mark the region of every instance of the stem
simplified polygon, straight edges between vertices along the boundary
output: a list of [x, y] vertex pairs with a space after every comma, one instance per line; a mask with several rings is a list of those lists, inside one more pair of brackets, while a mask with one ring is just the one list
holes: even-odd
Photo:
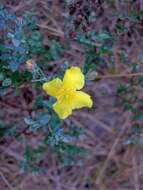
[[8, 181], [2, 172], [0, 170], [0, 175], [2, 179], [8, 187], [10, 190], [15, 190]]
[[126, 77], [127, 78], [134, 77], [143, 76], [143, 73], [131, 73], [127, 74], [120, 74], [106, 75], [100, 75], [98, 76], [97, 74], [96, 79], [104, 79], [117, 78], [121, 78]]

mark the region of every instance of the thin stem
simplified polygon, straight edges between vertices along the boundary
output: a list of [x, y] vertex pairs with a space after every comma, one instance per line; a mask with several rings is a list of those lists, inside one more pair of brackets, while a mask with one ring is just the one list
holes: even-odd
[[109, 162], [114, 154], [115, 154], [115, 150], [120, 141], [121, 138], [124, 133], [126, 128], [128, 125], [130, 118], [131, 117], [128, 117], [124, 125], [116, 138], [111, 148], [105, 161], [103, 164], [102, 168], [100, 169], [99, 174], [96, 179], [96, 182], [95, 182], [98, 186], [102, 185], [101, 186], [103, 185], [102, 181], [103, 183], [103, 178], [104, 174]]
[[106, 75], [98, 75], [94, 78], [99, 79], [104, 79], [117, 78], [121, 78], [126, 77], [127, 78], [134, 77], [143, 76], [143, 73], [130, 73], [126, 74], [120, 74]]
[[8, 181], [2, 172], [0, 170], [0, 175], [2, 179], [9, 188], [11, 190], [15, 190]]

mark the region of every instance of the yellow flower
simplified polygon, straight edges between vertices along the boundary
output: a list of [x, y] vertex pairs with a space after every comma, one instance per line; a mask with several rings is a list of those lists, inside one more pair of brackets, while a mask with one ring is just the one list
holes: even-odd
[[65, 119], [66, 118], [70, 115], [72, 114], [72, 110], [85, 107], [89, 107], [91, 108], [93, 103], [91, 97], [87, 94], [79, 90], [83, 88], [84, 84], [84, 76], [81, 71], [79, 67], [72, 67], [66, 71], [64, 77], [63, 82], [61, 79], [57, 78], [56, 78], [51, 81], [47, 82], [43, 84], [43, 88], [46, 92], [47, 94], [56, 98], [58, 100], [57, 101], [53, 106], [54, 111], [58, 114], [61, 119]]

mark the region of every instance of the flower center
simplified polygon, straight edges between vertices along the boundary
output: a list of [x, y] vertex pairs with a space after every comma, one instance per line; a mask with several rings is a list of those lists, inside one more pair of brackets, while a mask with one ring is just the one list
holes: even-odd
[[62, 101], [69, 103], [71, 100], [72, 102], [72, 96], [73, 98], [74, 94], [75, 91], [70, 89], [66, 89], [62, 88], [59, 92], [57, 98], [59, 102], [64, 102]]

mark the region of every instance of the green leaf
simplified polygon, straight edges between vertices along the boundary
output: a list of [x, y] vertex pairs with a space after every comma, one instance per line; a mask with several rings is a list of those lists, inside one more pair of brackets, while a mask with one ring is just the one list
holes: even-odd
[[18, 68], [19, 64], [17, 63], [12, 62], [11, 64], [10, 62], [10, 68], [12, 72], [15, 72]]
[[2, 73], [0, 73], [0, 81], [4, 80], [4, 74]]
[[25, 123], [28, 125], [33, 125], [35, 123], [31, 118], [27, 117], [25, 118], [24, 119]]
[[2, 137], [6, 134], [8, 126], [4, 123], [1, 121], [0, 122], [0, 137]]
[[99, 41], [103, 41], [111, 39], [111, 35], [107, 33], [103, 32], [98, 34], [98, 39]]
[[50, 115], [49, 115], [46, 113], [39, 116], [39, 123], [43, 126], [48, 124], [50, 120], [51, 116], [50, 118]]
[[11, 85], [12, 83], [12, 82], [10, 78], [5, 78], [7, 79], [3, 80], [2, 85], [3, 87], [7, 87]]
[[51, 55], [52, 60], [56, 61], [57, 60], [60, 58], [60, 54], [62, 50], [62, 48], [61, 44], [57, 41], [53, 40], [51, 43], [51, 45], [49, 51], [50, 57]]

